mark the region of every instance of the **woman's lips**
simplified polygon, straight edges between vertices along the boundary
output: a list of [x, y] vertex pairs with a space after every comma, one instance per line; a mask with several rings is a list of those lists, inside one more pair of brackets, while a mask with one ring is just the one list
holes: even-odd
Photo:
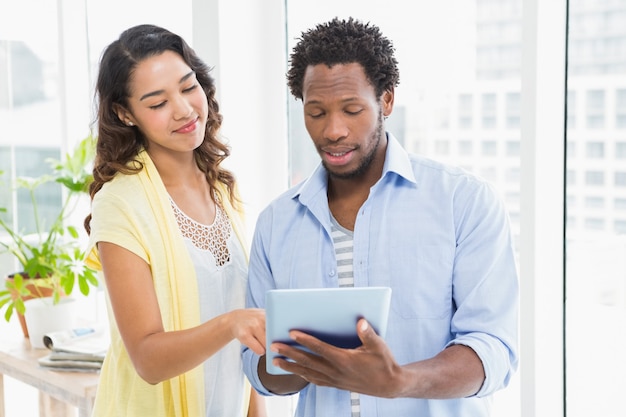
[[196, 125], [198, 121], [198, 117], [196, 119], [175, 130], [175, 132], [180, 133], [188, 133], [193, 131], [196, 129]]

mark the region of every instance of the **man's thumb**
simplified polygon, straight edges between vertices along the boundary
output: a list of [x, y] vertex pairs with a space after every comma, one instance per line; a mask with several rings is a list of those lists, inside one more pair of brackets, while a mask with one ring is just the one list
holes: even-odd
[[373, 329], [365, 318], [361, 318], [357, 324], [357, 328], [359, 337], [361, 341], [365, 344], [365, 342], [372, 339], [372, 337], [375, 333]]

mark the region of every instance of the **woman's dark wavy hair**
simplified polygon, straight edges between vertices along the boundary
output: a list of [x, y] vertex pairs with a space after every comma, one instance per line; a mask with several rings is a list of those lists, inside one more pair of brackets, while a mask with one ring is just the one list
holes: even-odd
[[[143, 168], [136, 158], [141, 149], [148, 146], [148, 142], [136, 126], [128, 126], [119, 119], [116, 110], [118, 105], [128, 110], [128, 99], [130, 95], [129, 82], [138, 64], [148, 58], [159, 55], [166, 51], [172, 51], [178, 54], [195, 73], [198, 81], [207, 96], [208, 104], [208, 116], [204, 141], [194, 152], [196, 162], [201, 170], [205, 172], [207, 180], [214, 191], [219, 192], [215, 187], [217, 182], [225, 183], [230, 203], [237, 207], [238, 200], [235, 190], [235, 177], [231, 172], [220, 167], [221, 162], [230, 155], [230, 148], [218, 139], [218, 132], [222, 123], [222, 116], [219, 112], [219, 106], [215, 96], [216, 91], [215, 82], [209, 74], [210, 69], [181, 37], [161, 27], [146, 24], [133, 27], [123, 32], [120, 37], [106, 48], [101, 58], [96, 88], [97, 116], [98, 132], [93, 173], [94, 179], [89, 188], [91, 199], [109, 181], [118, 173], [131, 174], [137, 173]], [[85, 229], [90, 232], [91, 213], [84, 221]]]
[[364, 69], [367, 77], [375, 89], [376, 96], [380, 97], [384, 91], [391, 90], [399, 84], [399, 69], [394, 54], [395, 49], [391, 41], [382, 35], [379, 28], [369, 23], [364, 23], [351, 17], [347, 20], [342, 20], [335, 18], [327, 23], [319, 24], [314, 28], [302, 33], [290, 57], [290, 67], [287, 73], [288, 85], [293, 96], [301, 101], [303, 97], [303, 80], [307, 67], [313, 65], [324, 64], [330, 67], [339, 64], [359, 63]]

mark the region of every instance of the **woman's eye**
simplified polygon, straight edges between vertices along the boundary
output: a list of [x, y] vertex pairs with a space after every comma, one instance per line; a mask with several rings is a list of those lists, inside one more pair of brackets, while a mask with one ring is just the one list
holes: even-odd
[[161, 103], [154, 105], [150, 106], [151, 109], [158, 109], [164, 106], [165, 104], [165, 102], [161, 102]]
[[188, 93], [186, 92], [190, 92], [197, 88], [197, 86], [199, 85], [195, 84], [183, 90], [183, 92]]

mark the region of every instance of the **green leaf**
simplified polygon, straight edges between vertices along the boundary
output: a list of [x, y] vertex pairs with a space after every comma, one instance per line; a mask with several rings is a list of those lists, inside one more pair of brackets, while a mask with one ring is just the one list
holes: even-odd
[[84, 295], [88, 295], [90, 291], [89, 286], [87, 280], [83, 277], [79, 277], [78, 281], [79, 287], [80, 292]]
[[12, 300], [10, 297], [10, 293], [7, 291], [4, 291], [0, 292], [0, 308], [1, 308], [8, 303], [12, 301]]
[[23, 299], [19, 298], [17, 298], [16, 300], [15, 298], [14, 304], [13, 304], [18, 313], [23, 314], [24, 314], [25, 310], [25, 307]]
[[99, 283], [95, 271], [94, 271], [90, 269], [85, 269], [84, 274], [85, 279], [89, 282], [92, 286], [97, 287]]
[[77, 239], [79, 236], [78, 232], [74, 226], [68, 226], [67, 229], [72, 237], [75, 239]]
[[12, 316], [14, 308], [14, 306], [13, 304], [9, 304], [5, 312], [5, 314], [4, 316], [6, 321], [8, 322]]
[[[4, 218], [0, 218], [0, 230], [5, 230], [9, 240], [0, 242], [0, 252], [8, 252], [16, 256], [25, 275], [47, 277], [30, 281], [36, 284], [34, 294], [45, 288], [53, 289], [53, 299], [57, 302], [64, 291], [68, 296], [77, 286], [82, 294], [88, 295], [91, 286], [98, 287], [98, 281], [95, 271], [90, 270], [83, 264], [85, 253], [80, 250], [78, 240], [80, 235], [76, 227], [65, 224], [65, 220], [71, 215], [76, 206], [75, 194], [87, 192], [89, 185], [93, 182], [92, 165], [95, 154], [95, 138], [90, 135], [79, 142], [73, 150], [63, 155], [60, 160], [48, 160], [51, 169], [49, 173], [36, 178], [24, 177], [17, 178], [10, 186], [27, 190], [32, 203], [34, 219], [39, 240], [33, 244], [7, 222], [4, 214], [9, 212], [6, 207], [0, 207], [0, 212]], [[37, 205], [38, 201], [37, 187], [53, 181], [66, 187], [67, 191], [58, 214], [49, 225], [40, 217]], [[6, 288], [18, 296], [14, 301], [7, 292], [0, 292], [0, 305], [6, 309], [5, 318], [10, 317], [14, 310], [22, 313], [25, 309], [23, 298], [31, 294], [23, 276], [19, 273], [12, 282], [8, 282]]]
[[20, 291], [23, 287], [23, 277], [21, 273], [15, 273], [13, 277], [13, 288], [18, 291]]

